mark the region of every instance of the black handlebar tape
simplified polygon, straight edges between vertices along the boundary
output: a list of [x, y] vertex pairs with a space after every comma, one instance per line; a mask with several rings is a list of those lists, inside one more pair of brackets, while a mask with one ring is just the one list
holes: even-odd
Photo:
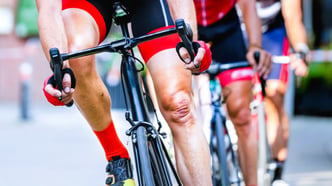
[[[266, 92], [265, 89], [266, 85], [266, 81], [261, 75], [259, 78], [262, 90], [262, 93], [264, 97], [266, 96]], [[255, 53], [254, 51], [254, 58], [257, 65], [259, 64], [260, 54], [257, 50]]]

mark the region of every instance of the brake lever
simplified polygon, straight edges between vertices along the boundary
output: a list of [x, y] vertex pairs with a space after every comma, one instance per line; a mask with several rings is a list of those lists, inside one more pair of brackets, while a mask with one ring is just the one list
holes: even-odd
[[[259, 76], [261, 86], [262, 90], [262, 94], [264, 98], [266, 95], [265, 86], [266, 88], [266, 80], [261, 76]], [[260, 54], [257, 50], [255, 53], [254, 51], [254, 58], [257, 65], [259, 64]]]
[[[51, 60], [50, 61], [50, 66], [54, 74], [54, 79], [56, 83], [56, 86], [59, 91], [61, 91], [63, 90], [62, 83], [62, 73], [63, 61], [60, 54], [59, 50], [56, 48], [51, 48], [50, 51], [49, 50]], [[61, 97], [57, 98], [60, 100], [61, 100]]]
[[193, 33], [189, 25], [185, 24], [184, 20], [182, 19], [177, 19], [175, 22], [176, 28], [179, 35], [182, 41], [182, 42], [177, 45], [176, 49], [178, 54], [182, 61], [186, 63], [182, 58], [180, 55], [179, 50], [181, 47], [185, 47], [187, 50], [190, 56], [191, 61], [193, 61], [195, 56], [195, 53], [197, 53], [197, 47], [194, 47], [193, 44]]
[[[57, 48], [51, 48], [49, 52], [50, 54], [50, 66], [52, 70], [54, 75], [53, 76], [55, 84], [55, 85], [60, 92], [62, 92], [63, 88], [62, 84], [63, 74], [64, 76], [63, 72], [62, 67], [63, 69], [63, 60], [59, 51]], [[74, 87], [75, 87], [76, 81], [74, 77], [73, 73], [70, 73], [72, 81], [74, 81], [74, 85], [71, 86]], [[74, 102], [73, 103], [73, 100], [65, 105], [69, 107], [72, 106]], [[62, 97], [61, 96], [57, 98], [61, 101], [62, 99]]]

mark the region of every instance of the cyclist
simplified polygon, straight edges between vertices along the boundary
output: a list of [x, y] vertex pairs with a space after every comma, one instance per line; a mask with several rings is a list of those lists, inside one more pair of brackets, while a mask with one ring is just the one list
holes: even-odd
[[[146, 62], [153, 80], [161, 112], [171, 128], [175, 148], [178, 172], [182, 181], [185, 185], [212, 185], [208, 145], [201, 128], [197, 125], [193, 113], [191, 91], [191, 73], [197, 73], [206, 69], [211, 61], [210, 51], [202, 41], [194, 61], [190, 62], [189, 56], [185, 49], [180, 50], [181, 55], [189, 64], [183, 64], [176, 53], [175, 46], [180, 40], [177, 34], [149, 41], [139, 46], [143, 58]], [[83, 58], [73, 59], [65, 62], [64, 66], [72, 69], [77, 79], [77, 85], [75, 89], [71, 89], [71, 79], [67, 72], [63, 79], [64, 91], [60, 92], [49, 84], [45, 83], [44, 92], [49, 102], [55, 105], [64, 105], [74, 99], [77, 106], [93, 129], [103, 148], [109, 162], [107, 170], [109, 175], [106, 181], [106, 185], [132, 185], [133, 181], [131, 172], [128, 152], [117, 136], [110, 112], [110, 97], [96, 70], [94, 56], [81, 57]], [[36, 0], [39, 13], [38, 22], [40, 38], [46, 57], [50, 59], [48, 51], [53, 47], [58, 47], [61, 53], [68, 52], [95, 46], [102, 42], [110, 29], [112, 13], [112, 0]], [[189, 0], [164, 0], [160, 1], [146, 0], [133, 1], [129, 0], [123, 2], [131, 14], [132, 31], [136, 37], [159, 29], [163, 29], [173, 25], [172, 17], [177, 18], [182, 18], [191, 25], [194, 32], [194, 39], [197, 39], [196, 28], [196, 20], [191, 18], [195, 13], [193, 2]], [[62, 101], [57, 100], [58, 96], [62, 96]]]
[[[213, 60], [219, 63], [232, 62], [248, 60], [251, 65], [256, 68], [260, 75], [265, 76], [269, 73], [270, 67], [270, 55], [265, 51], [261, 49], [261, 23], [256, 13], [255, 0], [199, 0], [194, 0], [195, 4], [198, 27], [199, 39], [210, 43]], [[218, 75], [218, 77], [223, 88], [223, 95], [226, 102], [227, 110], [229, 116], [234, 125], [238, 135], [239, 155], [239, 161], [244, 176], [245, 184], [249, 186], [257, 185], [257, 151], [252, 149], [257, 149], [257, 140], [253, 128], [251, 118], [251, 111], [249, 105], [253, 98], [252, 91], [253, 67], [243, 68], [225, 71]], [[249, 39], [249, 47], [246, 46], [236, 5], [237, 1], [242, 12]], [[260, 56], [259, 65], [255, 64], [254, 51], [260, 51]]]
[[[270, 52], [273, 55], [288, 55], [289, 43], [290, 42], [294, 50], [296, 55], [292, 55], [291, 65], [294, 70], [296, 75], [302, 76], [306, 76], [308, 72], [308, 68], [306, 64], [309, 49], [307, 45], [306, 32], [302, 22], [301, 0], [257, 0], [257, 12], [262, 21], [263, 41], [262, 39], [263, 48]], [[284, 96], [286, 92], [288, 75], [288, 64], [272, 64], [272, 68], [271, 72], [267, 78], [266, 85], [266, 107], [269, 143], [271, 144], [272, 152], [273, 157], [277, 163], [277, 167], [274, 179], [275, 183], [281, 183], [283, 166], [287, 156], [287, 147], [289, 132], [289, 121], [284, 106]]]

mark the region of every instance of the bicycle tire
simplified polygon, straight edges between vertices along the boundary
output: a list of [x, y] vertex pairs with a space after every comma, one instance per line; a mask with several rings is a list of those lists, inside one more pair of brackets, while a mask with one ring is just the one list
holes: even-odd
[[143, 127], [138, 127], [136, 133], [136, 148], [134, 148], [139, 157], [137, 159], [136, 157], [137, 172], [139, 183], [139, 185], [151, 186], [155, 186], [154, 178], [150, 161], [149, 150], [149, 144], [146, 129]]
[[[164, 152], [157, 149], [158, 148], [157, 145], [159, 139], [152, 139], [156, 141], [151, 141], [149, 148], [151, 164], [153, 172], [155, 183], [159, 186], [169, 186], [173, 185], [172, 182], [169, 177], [170, 173], [168, 168], [166, 165], [166, 161]], [[160, 151], [159, 152], [159, 153], [156, 152]]]
[[232, 141], [231, 140], [231, 136], [230, 138], [229, 134], [227, 129], [227, 133], [225, 136], [229, 141], [229, 145], [226, 150], [227, 152], [227, 157], [230, 156], [230, 160], [228, 160], [227, 158], [228, 163], [228, 168], [229, 174], [230, 184], [233, 185], [241, 186], [241, 184], [243, 181], [242, 173], [240, 168], [239, 165], [237, 153], [234, 148], [234, 145]]
[[[214, 118], [212, 122], [212, 130], [211, 134], [213, 139], [213, 136], [216, 140], [216, 147], [214, 147], [213, 140], [212, 142], [211, 140], [210, 147], [212, 158], [215, 158], [217, 164], [212, 163], [213, 171], [213, 182], [215, 186], [229, 186], [230, 184], [228, 169], [227, 164], [225, 140], [224, 128], [224, 124], [226, 121], [224, 117], [218, 112], [214, 115], [213, 119]], [[215, 153], [214, 157], [213, 153]]]
[[181, 185], [180, 180], [173, 165], [171, 160], [166, 153], [166, 148], [162, 142], [159, 136], [153, 137], [146, 135], [146, 130], [144, 127], [140, 127], [136, 130], [139, 130], [145, 133], [137, 132], [137, 144], [134, 149], [136, 153], [139, 157], [136, 160], [138, 165], [137, 172], [139, 179], [140, 185], [144, 185], [148, 186], [152, 185], [165, 186]]

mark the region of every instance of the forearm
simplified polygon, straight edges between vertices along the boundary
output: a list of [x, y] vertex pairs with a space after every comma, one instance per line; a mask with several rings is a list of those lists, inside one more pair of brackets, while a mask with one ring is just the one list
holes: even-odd
[[[61, 14], [61, 1], [59, 2], [47, 3], [47, 5], [45, 5], [45, 3], [47, 1], [43, 0], [36, 0], [39, 14], [38, 17], [38, 23], [39, 35], [43, 49], [48, 61], [50, 60], [49, 53], [49, 49], [54, 47], [59, 48], [60, 52], [67, 52], [67, 44], [64, 27]], [[40, 2], [43, 1], [45, 1], [45, 2]]]
[[246, 30], [248, 37], [249, 43], [249, 47], [261, 47], [262, 38], [261, 25], [261, 21], [257, 14], [256, 9], [255, 0], [239, 0], [238, 3], [239, 6], [241, 10], [243, 16], [243, 20], [246, 28]]
[[303, 44], [307, 44], [307, 40], [306, 31], [303, 22], [302, 17], [301, 0], [282, 0], [282, 11], [285, 22], [286, 29], [289, 41], [296, 51], [297, 50], [299, 45]]
[[198, 36], [197, 35], [197, 26], [195, 9], [194, 4], [192, 0], [167, 0], [168, 2], [171, 13], [174, 20], [181, 18], [185, 20], [186, 23], [189, 23], [193, 32], [193, 39], [196, 40], [197, 40]]

